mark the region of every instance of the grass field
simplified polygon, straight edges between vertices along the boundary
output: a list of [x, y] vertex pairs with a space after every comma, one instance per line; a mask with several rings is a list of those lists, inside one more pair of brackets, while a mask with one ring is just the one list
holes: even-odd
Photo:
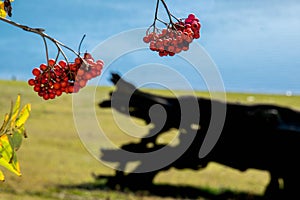
[[[4, 169], [3, 170], [6, 176], [6, 181], [0, 184], [0, 200], [52, 200], [56, 199], [87, 200], [110, 199], [110, 200], [125, 199], [137, 200], [141, 199], [145, 200], [162, 199], [173, 199], [173, 197], [160, 197], [153, 194], [115, 191], [108, 189], [105, 185], [95, 181], [92, 174], [113, 175], [115, 171], [96, 160], [85, 148], [81, 142], [76, 130], [73, 118], [72, 101], [72, 95], [64, 95], [56, 100], [44, 101], [38, 97], [26, 83], [13, 81], [0, 81], [0, 89], [1, 93], [0, 102], [0, 120], [2, 121], [4, 114], [9, 111], [10, 101], [16, 98], [17, 94], [21, 94], [21, 100], [23, 104], [28, 103], [32, 103], [32, 110], [31, 115], [26, 125], [28, 134], [28, 138], [24, 140], [22, 147], [18, 152], [18, 157], [21, 165], [22, 177], [18, 177]], [[244, 172], [240, 172], [212, 162], [206, 169], [200, 171], [184, 170], [170, 170], [159, 174], [155, 179], [156, 184], [173, 185], [175, 190], [177, 185], [187, 186], [193, 188], [201, 188], [203, 191], [214, 194], [219, 194], [229, 191], [241, 194], [261, 195], [269, 179], [268, 173], [263, 171], [251, 170]], [[226, 95], [229, 101], [247, 103], [269, 103], [288, 106], [296, 109], [300, 109], [300, 96], [294, 96], [266, 95], [258, 94], [236, 94], [230, 93]], [[120, 144], [124, 142], [128, 141], [128, 137], [123, 136], [118, 128], [112, 123], [112, 119], [109, 114], [109, 109], [103, 110], [96, 108], [98, 116], [105, 122], [108, 135]], [[107, 97], [112, 88], [102, 88], [98, 87], [96, 90], [96, 99], [95, 106], [101, 100]], [[90, 87], [83, 89], [87, 92], [94, 92], [95, 88]], [[85, 100], [79, 109], [85, 109]], [[199, 95], [205, 96], [208, 94], [199, 92]], [[202, 196], [197, 199], [207, 199]], [[162, 94], [166, 94], [162, 91], [158, 92]]]

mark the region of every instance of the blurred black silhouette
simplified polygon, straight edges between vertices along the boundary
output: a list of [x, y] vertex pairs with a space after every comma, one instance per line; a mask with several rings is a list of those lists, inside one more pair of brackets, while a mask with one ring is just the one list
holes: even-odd
[[[116, 175], [110, 179], [109, 184], [137, 188], [149, 186], [159, 171], [171, 169], [171, 167], [179, 169], [187, 168], [197, 170], [206, 167], [209, 162], [216, 162], [239, 170], [244, 171], [250, 168], [261, 170], [267, 170], [270, 174], [270, 181], [265, 190], [265, 197], [272, 199], [281, 199], [282, 195], [286, 198], [297, 196], [298, 183], [300, 176], [300, 165], [298, 159], [300, 152], [300, 112], [284, 107], [273, 105], [260, 104], [254, 105], [246, 105], [223, 102], [205, 98], [197, 97], [199, 109], [188, 107], [189, 111], [198, 110], [201, 116], [199, 121], [189, 121], [185, 122], [184, 129], [179, 131], [180, 144], [188, 134], [194, 134], [192, 130], [196, 131], [192, 142], [187, 150], [175, 161], [161, 169], [145, 173], [125, 173], [122, 171], [116, 171]], [[137, 143], [124, 144], [121, 148], [132, 152], [143, 153], [155, 151], [165, 146], [157, 143], [157, 137], [173, 128], [179, 129], [183, 112], [180, 106], [182, 102], [189, 104], [190, 97], [186, 96], [175, 98], [156, 95], [144, 92], [138, 89], [132, 84], [122, 79], [120, 75], [112, 73], [111, 81], [116, 85], [116, 90], [110, 94], [111, 99], [100, 102], [99, 105], [102, 108], [113, 108], [120, 112], [143, 120], [147, 123], [154, 123], [154, 128], [149, 131], [149, 135]], [[219, 105], [226, 106], [226, 116], [224, 125], [220, 137], [212, 151], [205, 158], [199, 158], [199, 151], [210, 124], [212, 105]], [[101, 149], [103, 160], [114, 162], [119, 162], [121, 168], [125, 168], [127, 162], [131, 162], [117, 150], [113, 150]], [[149, 117], [149, 109], [155, 105], [159, 105], [163, 107], [166, 113], [166, 119], [162, 127], [158, 130], [156, 124], [162, 123], [160, 116]], [[283, 180], [283, 189], [280, 185], [279, 179]], [[190, 128], [196, 124], [196, 127]], [[170, 147], [176, 149], [177, 147]]]

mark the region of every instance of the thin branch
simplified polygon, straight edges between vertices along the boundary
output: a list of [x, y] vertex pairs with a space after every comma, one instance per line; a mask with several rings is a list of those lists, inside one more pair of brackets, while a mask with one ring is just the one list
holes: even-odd
[[170, 22], [171, 26], [172, 25], [174, 24], [172, 20], [172, 15], [170, 11], [167, 6], [167, 5], [164, 0], [160, 0], [165, 8], [167, 12]]
[[84, 34], [79, 44], [78, 49], [78, 54], [80, 54], [81, 46], [83, 42], [84, 38], [85, 40], [86, 35]]
[[[75, 51], [71, 48], [67, 46], [55, 39], [51, 37], [44, 32], [45, 30], [41, 28], [32, 28], [25, 25], [19, 24], [15, 22], [5, 18], [1, 17], [0, 16], [0, 20], [1, 20], [16, 27], [20, 28], [26, 31], [34, 33], [39, 35], [43, 38], [45, 45], [47, 46], [45, 42], [46, 41], [45, 38], [48, 39], [53, 42], [56, 46], [58, 50], [58, 54], [61, 53], [66, 60], [67, 62], [67, 58], [61, 47], [63, 47], [67, 49], [79, 57], [80, 57], [79, 53]], [[46, 50], [47, 58], [48, 56], [48, 50], [46, 46]]]
[[157, 21], [161, 22], [162, 23], [167, 26], [169, 24], [163, 21], [158, 18], [157, 17]]
[[48, 51], [49, 53], [48, 48], [47, 42], [45, 38], [46, 37], [42, 37], [42, 38], [44, 42], [45, 50], [46, 54], [47, 66], [48, 64], [49, 58], [49, 54]]
[[157, 0], [156, 8], [155, 12], [155, 16], [154, 19], [153, 26], [155, 26], [156, 21], [158, 17], [159, 4], [160, 0]]
[[[66, 61], [68, 61], [67, 57], [64, 52], [60, 46], [60, 45], [66, 48], [66, 47], [60, 44], [53, 41], [58, 49], [58, 54], [56, 59], [55, 60], [57, 61], [59, 54], [60, 53], [61, 53]], [[79, 56], [79, 54], [73, 50], [68, 48], [66, 49], [68, 49], [72, 51], [72, 52], [78, 56]]]
[[179, 22], [181, 21], [181, 20], [177, 18], [177, 17], [172, 14], [171, 15], [172, 17]]
[[[169, 28], [176, 30], [176, 28], [175, 24], [172, 19], [173, 18], [178, 22], [180, 22], [180, 19], [176, 18], [170, 11], [168, 8], [168, 7], [165, 1], [163, 0], [157, 0], [155, 12], [154, 21], [151, 26], [147, 29], [146, 33], [148, 34], [150, 29], [153, 28], [153, 32], [156, 32], [157, 28], [156, 27], [156, 23], [157, 21], [162, 23]], [[167, 23], [158, 18], [159, 4], [161, 1], [167, 13], [169, 19], [169, 23]]]

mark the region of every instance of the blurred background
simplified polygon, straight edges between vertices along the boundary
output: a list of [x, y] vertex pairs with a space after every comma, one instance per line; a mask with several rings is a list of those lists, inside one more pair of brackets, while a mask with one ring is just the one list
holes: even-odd
[[[296, 0], [281, 1], [277, 0], [268, 0], [264, 1], [206, 0], [198, 1], [166, 0], [170, 10], [177, 18], [184, 18], [190, 13], [195, 13], [199, 18], [202, 25], [200, 39], [193, 41], [198, 43], [205, 49], [217, 66], [223, 79], [226, 91], [239, 92], [272, 93], [286, 94], [290, 95], [300, 93], [299, 79], [300, 65], [299, 53], [300, 49], [300, 2]], [[120, 0], [110, 1], [100, 1], [92, 0], [88, 1], [74, 0], [59, 1], [55, 0], [42, 2], [37, 0], [25, 1], [16, 0], [13, 4], [13, 15], [10, 20], [33, 27], [40, 27], [46, 29], [46, 33], [72, 48], [76, 50], [83, 35], [87, 34], [80, 51], [91, 51], [100, 43], [121, 32], [137, 28], [147, 28], [153, 21], [156, 1], [145, 1], [129, 0], [125, 2]], [[45, 52], [42, 39], [37, 35], [25, 32], [1, 21], [0, 42], [1, 66], [0, 79], [9, 79], [26, 80], [32, 76], [31, 71], [33, 67], [38, 67], [40, 63], [45, 62]], [[122, 66], [118, 65], [106, 66], [113, 70], [124, 72], [136, 65], [134, 58], [122, 61]], [[154, 56], [158, 57], [155, 53], [150, 51], [140, 60], [146, 60]], [[160, 18], [166, 19], [163, 8], [160, 8]], [[50, 58], [57, 54], [54, 46], [50, 52]], [[191, 85], [197, 85], [197, 81], [190, 79]], [[189, 73], [181, 66], [181, 73]], [[69, 59], [73, 60], [74, 55], [69, 54]], [[174, 84], [174, 89], [179, 85]], [[104, 84], [110, 85], [108, 81]], [[204, 89], [199, 87], [195, 89]]]

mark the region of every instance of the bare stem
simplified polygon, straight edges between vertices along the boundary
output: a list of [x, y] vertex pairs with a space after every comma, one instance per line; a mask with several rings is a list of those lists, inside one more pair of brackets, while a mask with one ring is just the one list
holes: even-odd
[[[154, 21], [151, 26], [150, 26], [146, 32], [147, 32], [147, 35], [151, 29], [152, 28], [153, 28], [153, 32], [156, 32], [156, 23], [157, 21], [162, 23], [169, 28], [171, 28], [175, 30], [176, 30], [175, 24], [174, 23], [172, 19], [173, 19], [173, 18], [179, 22], [181, 21], [173, 15], [168, 8], [168, 7], [165, 1], [163, 0], [157, 0], [155, 12]], [[169, 23], [167, 23], [158, 18], [159, 4], [161, 1], [167, 13], [169, 19]]]
[[170, 22], [171, 26], [172, 25], [174, 24], [172, 20], [172, 16], [173, 16], [167, 6], [167, 5], [164, 0], [160, 0], [165, 8], [167, 12]]
[[157, 21], [161, 22], [162, 23], [167, 26], [169, 24], [165, 22], [158, 18], [157, 17]]
[[[43, 37], [42, 38], [44, 43], [46, 55], [46, 57], [47, 63], [49, 60], [49, 52], [48, 54], [49, 50], [48, 52], [48, 47], [46, 39]], [[48, 66], [48, 62], [47, 64]]]
[[154, 21], [152, 25], [153, 27], [154, 25], [154, 29], [155, 28], [157, 17], [158, 19], [158, 14], [159, 4], [160, 0], [157, 0], [156, 8], [155, 12]]
[[181, 20], [176, 17], [172, 14], [171, 15], [176, 21], [180, 22]]
[[83, 35], [83, 36], [79, 44], [78, 49], [78, 54], [80, 54], [81, 46], [83, 42], [84, 38], [85, 40], [86, 35]]

